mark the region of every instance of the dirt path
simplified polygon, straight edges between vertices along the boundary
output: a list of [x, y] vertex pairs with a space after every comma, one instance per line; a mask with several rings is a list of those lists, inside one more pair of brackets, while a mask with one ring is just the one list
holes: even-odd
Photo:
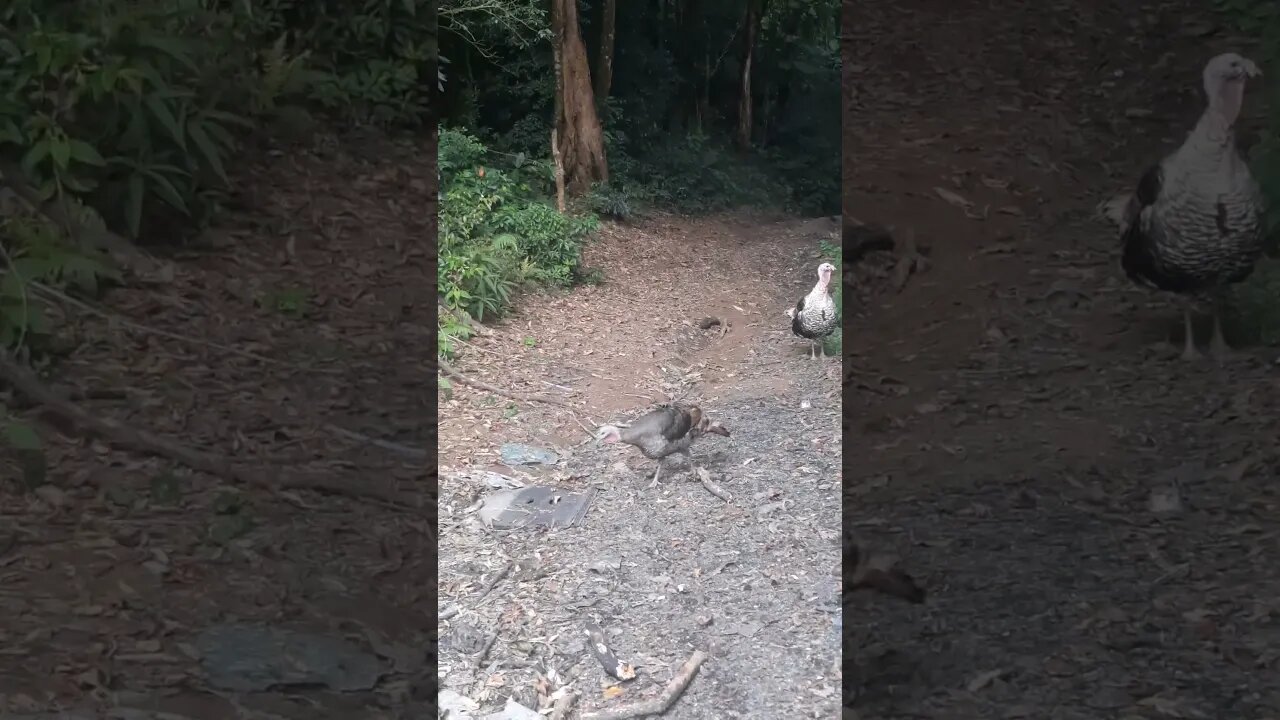
[[[0, 486], [0, 717], [133, 718], [184, 720], [304, 717], [360, 720], [427, 713], [430, 629], [418, 609], [430, 592], [429, 533], [421, 510], [297, 489], [278, 495], [191, 470], [168, 459], [117, 450], [45, 421], [49, 484], [28, 490], [12, 466]], [[70, 311], [65, 330], [76, 346], [52, 367], [49, 382], [95, 415], [261, 468], [274, 480], [295, 472], [324, 472], [354, 487], [377, 483], [425, 506], [424, 459], [353, 440], [351, 432], [422, 451], [431, 421], [423, 381], [432, 352], [428, 322], [433, 312], [421, 216], [414, 212], [433, 172], [434, 147], [348, 138], [338, 143], [274, 148], [245, 169], [222, 224], [173, 260], [174, 278], [167, 286], [113, 289], [104, 303], [124, 324]], [[305, 652], [294, 647], [287, 662], [255, 645], [277, 629], [305, 633], [318, 643]], [[205, 635], [233, 624], [251, 625], [225, 653]], [[217, 679], [229, 661], [243, 674], [261, 663], [246, 686]], [[29, 422], [48, 419], [28, 410]]]
[[[668, 465], [661, 487], [646, 489], [655, 465], [630, 449], [583, 443], [585, 429], [563, 408], [507, 401], [461, 387], [440, 409], [441, 510], [440, 591], [443, 611], [461, 610], [441, 627], [441, 687], [498, 707], [507, 695], [538, 708], [537, 678], [554, 676], [582, 695], [582, 707], [612, 706], [654, 696], [695, 648], [712, 656], [667, 718], [833, 717], [838, 711], [840, 679], [838, 638], [840, 437], [838, 367], [833, 359], [810, 361], [807, 344], [791, 336], [785, 311], [816, 279], [818, 240], [835, 238], [836, 223], [826, 219], [803, 222], [723, 215], [709, 219], [658, 218], [630, 226], [607, 225], [586, 260], [604, 271], [605, 284], [522, 301], [519, 314], [496, 325], [502, 334], [465, 349], [459, 367], [494, 384], [527, 392], [560, 392], [587, 427], [633, 417], [654, 402], [675, 398], [697, 403], [732, 430], [732, 438], [711, 437], [695, 446], [694, 455], [734, 497], [731, 504], [712, 496], [679, 465]], [[568, 491], [599, 490], [582, 526], [552, 531], [489, 531], [476, 520], [471, 501], [488, 490], [477, 471], [487, 468]], [[583, 626], [599, 621], [621, 658], [640, 666], [640, 676], [613, 698], [599, 664], [583, 651]], [[566, 459], [544, 474], [512, 470], [495, 464], [503, 442], [526, 442], [557, 449]], [[516, 565], [483, 601], [475, 599], [497, 570]], [[698, 329], [696, 321], [710, 315], [727, 321], [728, 331]], [[498, 639], [479, 670], [475, 652], [496, 632]]]
[[[1268, 718], [1280, 711], [1274, 676], [1280, 635], [1280, 567], [1270, 561], [1280, 537], [1280, 493], [1274, 487], [1277, 390], [1273, 351], [1247, 350], [1226, 369], [1180, 363], [1165, 341], [1179, 317], [1175, 304], [1130, 287], [1119, 271], [1115, 231], [1091, 218], [1096, 202], [1126, 187], [1145, 164], [1178, 143], [1200, 110], [1199, 69], [1215, 52], [1247, 48], [1186, 2], [1150, 3], [1140, 10], [1090, 3], [911, 3], [911, 14], [862, 5], [857, 18], [846, 18], [846, 66], [858, 88], [846, 142], [857, 148], [846, 161], [846, 213], [867, 221], [915, 229], [934, 265], [898, 296], [884, 290], [882, 258], [859, 268], [860, 311], [845, 346], [856, 351], [845, 408], [853, 433], [846, 513], [871, 540], [897, 551], [932, 590], [923, 610], [858, 597], [850, 606], [863, 691], [856, 704], [863, 718]], [[974, 203], [967, 214], [948, 193]]]

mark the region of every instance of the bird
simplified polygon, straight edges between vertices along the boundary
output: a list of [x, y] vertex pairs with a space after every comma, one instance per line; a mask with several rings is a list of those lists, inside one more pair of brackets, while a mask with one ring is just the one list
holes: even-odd
[[1221, 361], [1228, 352], [1220, 320], [1226, 288], [1247, 278], [1265, 249], [1261, 191], [1236, 145], [1235, 130], [1247, 78], [1262, 75], [1256, 63], [1233, 52], [1213, 57], [1206, 65], [1201, 76], [1209, 104], [1182, 146], [1143, 173], [1133, 193], [1104, 202], [1099, 210], [1119, 226], [1123, 246], [1121, 264], [1128, 278], [1139, 285], [1181, 296], [1185, 334], [1183, 360], [1198, 359], [1192, 332], [1191, 307], [1194, 298], [1208, 296], [1213, 305], [1213, 331], [1210, 350]]
[[851, 538], [846, 541], [843, 562], [846, 569], [851, 569], [846, 575], [846, 592], [850, 593], [865, 590], [871, 590], [902, 599], [914, 604], [920, 604], [925, 601], [926, 591], [908, 574], [899, 567], [896, 559], [890, 556], [868, 552], [863, 544], [856, 539]]
[[810, 292], [799, 300], [795, 307], [787, 310], [787, 314], [792, 320], [791, 328], [794, 335], [811, 340], [811, 359], [816, 358], [819, 352], [826, 356], [821, 342], [834, 331], [838, 323], [837, 312], [829, 287], [834, 266], [824, 261], [818, 267], [818, 281]]
[[690, 447], [695, 440], [707, 434], [717, 434], [730, 438], [731, 432], [720, 423], [712, 421], [698, 406], [663, 405], [624, 425], [604, 425], [597, 429], [596, 439], [608, 443], [622, 442], [637, 447], [645, 457], [659, 462], [649, 488], [657, 485], [664, 458], [674, 454], [683, 454], [693, 463]]

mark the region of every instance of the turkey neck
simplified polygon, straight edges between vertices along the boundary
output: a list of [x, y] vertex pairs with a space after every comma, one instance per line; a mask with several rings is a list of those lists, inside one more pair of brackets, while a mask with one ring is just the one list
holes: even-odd
[[830, 281], [830, 278], [820, 278], [816, 285], [815, 285], [811, 294], [827, 294]]
[[1242, 108], [1244, 85], [1243, 80], [1233, 80], [1220, 83], [1215, 92], [1209, 92], [1209, 107], [1197, 124], [1194, 132], [1216, 145], [1229, 146], [1234, 143], [1234, 127]]

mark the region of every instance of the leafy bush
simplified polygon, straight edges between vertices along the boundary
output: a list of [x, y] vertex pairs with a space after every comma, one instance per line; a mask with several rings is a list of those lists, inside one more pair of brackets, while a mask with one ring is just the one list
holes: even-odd
[[[565, 287], [584, 278], [579, 256], [584, 238], [597, 228], [595, 216], [576, 217], [559, 213], [545, 201], [546, 166], [517, 156], [508, 167], [494, 167], [486, 162], [492, 152], [475, 136], [457, 129], [441, 129], [437, 159], [441, 177], [438, 283], [445, 308], [481, 320], [507, 311], [519, 286], [530, 283]], [[455, 329], [466, 325], [457, 319], [441, 324], [441, 353], [448, 355], [452, 350], [451, 337], [464, 337]]]
[[[1272, 346], [1280, 346], [1280, 261], [1264, 259], [1246, 282], [1233, 288], [1230, 298], [1232, 305], [1225, 320], [1230, 337], [1237, 342], [1257, 342]], [[1280, 87], [1273, 82], [1265, 81], [1255, 84], [1251, 92], [1265, 104], [1267, 112], [1259, 141], [1251, 150], [1250, 167], [1262, 189], [1266, 210], [1265, 224], [1268, 242], [1268, 255], [1280, 255]], [[1257, 38], [1258, 44], [1250, 53], [1268, 76], [1280, 71], [1280, 6], [1270, 0], [1216, 0], [1215, 6], [1241, 33]]]

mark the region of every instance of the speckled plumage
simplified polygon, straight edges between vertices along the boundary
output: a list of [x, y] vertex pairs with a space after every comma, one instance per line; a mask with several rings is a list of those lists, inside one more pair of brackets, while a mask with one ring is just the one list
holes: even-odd
[[1123, 268], [1131, 280], [1156, 289], [1178, 293], [1197, 293], [1216, 290], [1247, 278], [1263, 251], [1262, 204], [1260, 191], [1234, 141], [1233, 116], [1226, 123], [1211, 105], [1180, 148], [1144, 174], [1126, 207], [1122, 221]]
[[[1261, 192], [1237, 146], [1234, 128], [1242, 107], [1245, 78], [1261, 74], [1254, 63], [1232, 52], [1211, 59], [1202, 74], [1209, 105], [1181, 147], [1142, 175], [1132, 196], [1105, 203], [1107, 213], [1119, 223], [1123, 245], [1121, 264], [1126, 275], [1135, 282], [1151, 288], [1187, 296], [1208, 295], [1214, 302], [1214, 326], [1211, 347], [1221, 361], [1227, 349], [1222, 330], [1220, 305], [1225, 287], [1247, 279], [1264, 250], [1263, 206]], [[1184, 359], [1196, 358], [1190, 303], [1184, 302]]]
[[829, 287], [833, 266], [823, 262], [819, 267], [819, 281], [808, 294], [800, 299], [794, 308], [787, 312], [791, 319], [791, 329], [795, 335], [820, 344], [822, 340], [833, 333], [838, 323], [838, 317], [834, 301], [829, 291]]
[[664, 405], [645, 414], [633, 421], [626, 427], [607, 425], [600, 428], [599, 437], [607, 442], [621, 442], [634, 446], [647, 458], [660, 461], [654, 476], [655, 485], [661, 470], [661, 461], [668, 456], [679, 453], [692, 460], [690, 448], [694, 441], [707, 434], [718, 434], [727, 437], [731, 435], [728, 429], [708, 418], [698, 406]]

